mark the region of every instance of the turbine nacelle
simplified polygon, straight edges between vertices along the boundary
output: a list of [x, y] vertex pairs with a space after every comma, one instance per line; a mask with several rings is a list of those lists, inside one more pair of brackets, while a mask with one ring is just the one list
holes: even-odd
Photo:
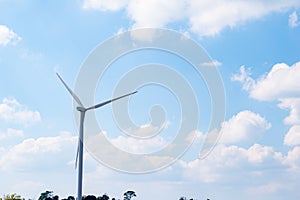
[[76, 109], [81, 112], [86, 112], [84, 111], [88, 110], [83, 107], [79, 107], [79, 105]]

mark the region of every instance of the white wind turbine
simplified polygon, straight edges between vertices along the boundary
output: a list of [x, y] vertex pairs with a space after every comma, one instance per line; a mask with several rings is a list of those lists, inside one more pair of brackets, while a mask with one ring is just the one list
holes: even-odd
[[80, 123], [79, 136], [77, 152], [75, 164], [75, 168], [77, 165], [77, 160], [79, 161], [78, 164], [78, 183], [77, 200], [81, 200], [82, 198], [82, 182], [83, 164], [83, 128], [84, 122], [85, 112], [89, 110], [96, 109], [112, 102], [133, 94], [137, 93], [137, 91], [120, 96], [103, 102], [87, 108], [84, 107], [80, 100], [77, 96], [67, 85], [63, 80], [58, 73], [56, 73], [58, 77], [72, 96], [79, 106], [78, 105], [77, 109], [80, 113]]

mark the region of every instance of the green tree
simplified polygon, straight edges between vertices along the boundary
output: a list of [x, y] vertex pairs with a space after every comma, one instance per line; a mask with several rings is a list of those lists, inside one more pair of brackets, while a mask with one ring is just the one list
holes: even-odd
[[128, 191], [124, 193], [124, 200], [131, 200], [132, 197], [136, 197], [136, 195], [134, 191]]
[[46, 200], [48, 197], [48, 199], [53, 197], [53, 191], [44, 191], [46, 192], [42, 192], [38, 200]]
[[98, 197], [97, 200], [109, 200], [109, 196], [106, 194], [103, 195]]
[[75, 197], [71, 196], [68, 196], [67, 200], [75, 200]]
[[10, 194], [4, 195], [4, 196], [3, 200], [24, 200], [24, 198], [23, 198], [19, 195], [15, 193], [14, 194]]
[[89, 195], [85, 196], [83, 200], [97, 200], [96, 196], [92, 195]]

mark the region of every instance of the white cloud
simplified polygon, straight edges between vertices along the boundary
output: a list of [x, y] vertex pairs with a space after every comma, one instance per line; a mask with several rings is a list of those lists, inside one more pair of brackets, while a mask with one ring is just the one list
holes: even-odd
[[264, 146], [257, 144], [255, 144], [249, 148], [246, 154], [250, 163], [256, 164], [265, 162], [266, 163], [272, 162], [273, 158], [274, 159], [279, 161], [282, 157], [281, 153], [279, 153], [275, 152], [273, 148], [268, 146]]
[[0, 104], [0, 119], [3, 119], [4, 121], [17, 124], [21, 124], [27, 126], [32, 125], [36, 123], [41, 121], [41, 117], [39, 112], [38, 111], [34, 111], [28, 110], [29, 109], [25, 106], [19, 103], [16, 99], [11, 99], [5, 98], [2, 100], [2, 104]]
[[289, 98], [287, 99], [280, 99], [281, 102], [277, 105], [282, 109], [289, 109], [290, 111], [290, 112], [289, 116], [284, 119], [284, 121], [286, 124], [290, 124], [292, 125], [296, 124], [300, 124], [300, 98]]
[[[243, 185], [247, 191], [249, 188], [267, 185], [272, 185], [278, 181], [290, 181], [291, 175], [296, 175], [289, 171], [300, 167], [300, 156], [299, 152], [300, 148], [294, 148], [293, 150], [289, 151], [287, 155], [283, 155], [279, 152], [275, 151], [272, 147], [255, 144], [248, 148], [244, 148], [236, 146], [217, 145], [213, 152], [209, 156], [202, 160], [197, 159], [189, 161], [178, 160], [174, 165], [153, 174], [143, 174], [143, 182], [150, 184], [152, 181], [159, 180], [170, 180], [171, 176], [182, 183], [187, 182], [195, 182], [201, 185], [203, 183], [213, 183], [218, 184], [245, 181], [245, 177], [249, 180], [248, 184]], [[118, 180], [118, 182], [126, 182], [127, 184], [131, 183], [135, 180], [136, 176], [132, 176], [125, 174], [121, 174], [117, 173], [113, 170], [108, 169], [100, 165], [94, 165], [95, 169], [87, 173], [87, 181], [94, 189], [95, 182], [99, 183], [100, 179], [102, 184], [104, 182]], [[278, 173], [275, 177], [273, 174], [275, 170]], [[278, 188], [274, 188], [274, 192], [278, 192]], [[141, 179], [137, 178], [138, 182]], [[229, 184], [229, 187], [234, 185]]]
[[285, 137], [284, 144], [291, 146], [297, 145], [300, 143], [298, 137], [299, 137], [300, 113], [300, 86], [299, 82], [300, 78], [300, 62], [298, 62], [291, 66], [284, 63], [280, 63], [273, 66], [271, 70], [265, 75], [262, 76], [256, 80], [250, 77], [250, 71], [245, 70], [244, 65], [240, 69], [240, 73], [232, 76], [231, 79], [234, 81], [238, 81], [243, 83], [243, 89], [249, 91], [249, 96], [255, 99], [259, 100], [268, 101], [272, 101], [276, 100], [279, 101], [278, 107], [282, 109], [288, 109], [290, 112], [288, 116], [284, 119], [284, 123], [289, 125], [293, 125], [288, 132]]
[[191, 30], [199, 35], [213, 35], [217, 34], [222, 30], [229, 27], [232, 28], [236, 26], [244, 23], [250, 20], [257, 19], [261, 18], [273, 12], [280, 12], [285, 10], [293, 6], [299, 6], [299, 2], [295, 1], [234, 1], [219, 0], [217, 1], [204, 1], [190, 0], [189, 3], [189, 9], [188, 13], [189, 17], [189, 21], [191, 26]]
[[168, 144], [166, 140], [163, 137], [157, 136], [153, 138], [149, 139], [142, 140], [144, 139], [138, 139], [130, 137], [118, 136], [120, 137], [115, 138], [110, 140], [115, 146], [127, 152], [135, 154], [146, 154], [151, 153], [157, 151], [161, 149]]
[[273, 100], [283, 98], [287, 98], [292, 97], [299, 96], [300, 92], [300, 86], [299, 82], [300, 76], [300, 61], [290, 67], [283, 63], [278, 64], [274, 65], [271, 71], [265, 76], [260, 78], [253, 86], [253, 88], [251, 88], [250, 95], [252, 97], [259, 100]]
[[159, 134], [162, 130], [166, 129], [170, 125], [170, 121], [166, 121], [159, 126], [155, 126], [151, 124], [146, 124], [139, 126], [141, 127], [133, 128], [129, 128], [127, 131], [126, 129], [127, 134], [136, 138], [145, 139], [153, 137]]
[[137, 31], [134, 31], [130, 32], [131, 37], [135, 40], [140, 41], [147, 42], [151, 42], [158, 36], [160, 31], [153, 29], [141, 29]]
[[289, 154], [284, 158], [283, 163], [291, 167], [292, 170], [297, 170], [299, 173], [300, 165], [300, 146], [297, 146], [295, 147], [287, 153]]
[[223, 143], [230, 143], [249, 142], [253, 142], [259, 138], [263, 133], [271, 127], [271, 124], [267, 122], [267, 120], [259, 115], [250, 111], [246, 110], [246, 111], [239, 112], [238, 114], [234, 116], [229, 120], [225, 122], [222, 124], [221, 133], [221, 137], [220, 142]]
[[194, 32], [200, 36], [208, 36], [217, 34], [227, 27], [231, 28], [239, 25], [251, 20], [259, 19], [273, 12], [281, 12], [286, 11], [290, 8], [299, 6], [300, 4], [298, 0], [276, 1], [261, 1], [257, 0], [253, 1], [234, 1], [220, 0], [214, 1], [204, 0], [200, 1], [196, 0], [184, 0], [180, 1], [174, 0], [167, 0], [163, 1], [157, 0], [146, 1], [136, 0], [113, 1], [95, 0], [85, 0], [83, 4], [83, 8], [96, 9], [106, 11], [117, 11], [123, 8], [126, 9], [129, 18], [134, 22], [133, 27], [153, 27], [160, 28], [172, 23], [184, 20], [184, 21], [188, 21], [190, 31]]
[[[209, 156], [202, 160], [195, 160], [188, 162], [182, 164], [183, 168], [183, 176], [188, 180], [202, 182], [218, 182], [220, 183], [224, 181], [234, 180], [236, 181], [240, 179], [244, 176], [251, 177], [263, 176], [264, 174], [263, 168], [269, 166], [275, 169], [278, 168], [282, 168], [283, 164], [282, 162], [283, 158], [282, 154], [275, 151], [272, 147], [259, 145], [260, 144], [253, 144], [250, 148], [246, 149], [241, 147], [233, 146], [217, 145]], [[255, 173], [259, 171], [260, 173]]]
[[[216, 138], [219, 138], [218, 143], [225, 144], [234, 144], [240, 146], [248, 146], [253, 144], [258, 141], [267, 130], [271, 128], [272, 125], [263, 117], [258, 114], [248, 110], [244, 110], [231, 117], [228, 121], [224, 121], [221, 126], [221, 130], [214, 130], [206, 136], [206, 140], [210, 146], [215, 144]], [[208, 148], [204, 145], [200, 151], [199, 158], [202, 159], [206, 157], [210, 152], [205, 149]]]
[[[263, 185], [253, 187], [248, 190], [249, 194], [254, 196], [261, 195], [259, 196], [266, 194], [274, 193], [283, 189], [287, 189], [285, 185], [281, 183], [273, 182], [272, 183], [268, 183]], [[256, 195], [253, 195], [254, 194]]]
[[[250, 190], [255, 192], [254, 188], [258, 189], [257, 191], [263, 188], [267, 190], [263, 194], [275, 194], [279, 192], [296, 192], [299, 184], [300, 154], [300, 147], [296, 147], [288, 152], [287, 155], [282, 155], [282, 153], [275, 151], [272, 147], [255, 144], [248, 149], [235, 146], [217, 145], [211, 154], [203, 160], [194, 160], [187, 162], [180, 161], [182, 177], [182, 180], [195, 182], [199, 184], [204, 183], [213, 183], [217, 185], [224, 183], [230, 187], [232, 187], [231, 183], [245, 183], [245, 177], [247, 177], [246, 184], [241, 184], [241, 189], [245, 189], [245, 193]], [[277, 183], [286, 183], [284, 188]], [[239, 186], [233, 185], [236, 189]]]
[[24, 134], [22, 130], [18, 130], [10, 128], [8, 128], [7, 131], [8, 136], [12, 136], [23, 137], [24, 135]]
[[216, 60], [214, 60], [210, 62], [205, 62], [200, 64], [200, 66], [209, 67], [218, 67], [222, 65], [222, 63]]
[[157, 0], [146, 1], [136, 0], [130, 0], [127, 7], [127, 12], [129, 16], [134, 22], [133, 28], [140, 27], [162, 27], [169, 23], [179, 20], [183, 19], [186, 14], [186, 1], [168, 0], [163, 1]]
[[243, 89], [249, 91], [249, 96], [253, 98], [258, 100], [269, 101], [281, 99], [285, 98], [300, 97], [300, 84], [298, 83], [300, 78], [300, 62], [298, 62], [293, 65], [289, 67], [286, 63], [281, 63], [274, 65], [269, 73], [255, 80], [250, 77], [250, 72], [245, 70], [243, 66], [240, 69], [240, 73], [232, 76], [232, 80], [239, 81], [243, 83]]
[[24, 134], [23, 130], [18, 130], [10, 128], [9, 127], [5, 133], [4, 133], [0, 131], [0, 140], [3, 139], [7, 138], [8, 137], [23, 137], [24, 135]]
[[85, 0], [83, 3], [83, 8], [86, 9], [97, 9], [103, 11], [117, 11], [123, 8], [128, 2], [128, 0], [115, 0], [111, 1], [103, 0]]
[[[152, 153], [161, 149], [165, 147], [170, 141], [163, 137], [159, 135], [159, 133], [168, 127], [170, 123], [171, 122], [167, 121], [163, 123], [162, 123], [160, 127], [156, 126], [151, 125], [153, 124], [145, 124], [140, 126], [135, 129], [129, 129], [128, 128], [127, 133], [131, 135], [125, 136], [119, 136], [115, 138], [111, 138], [109, 139], [111, 143], [117, 147], [127, 152], [135, 154], [147, 154]], [[104, 135], [108, 135], [105, 132]]]
[[15, 45], [17, 42], [21, 40], [21, 37], [19, 36], [6, 26], [4, 25], [0, 25], [0, 45], [5, 46], [9, 44]]
[[141, 126], [136, 129], [129, 129], [127, 132], [131, 135], [137, 138], [151, 138], [152, 136], [157, 134], [160, 128], [152, 125], [150, 124], [146, 124]]
[[0, 132], [0, 140], [4, 139], [5, 137], [6, 139], [6, 134]]
[[296, 126], [292, 126], [289, 130], [285, 136], [284, 140], [284, 144], [287, 145], [291, 146], [300, 145], [300, 126], [298, 125], [294, 125]]
[[[21, 169], [23, 170], [34, 169], [38, 169], [47, 166], [53, 166], [59, 162], [66, 156], [71, 154], [73, 155], [76, 153], [69, 151], [69, 152], [65, 150], [75, 149], [76, 137], [67, 132], [61, 132], [60, 135], [53, 137], [43, 137], [35, 139], [32, 138], [26, 139], [20, 143], [2, 152], [2, 156], [0, 158], [0, 169], [5, 170], [17, 170]], [[64, 160], [65, 163], [59, 163], [62, 165], [67, 164], [68, 160]]]
[[199, 160], [195, 160], [188, 163], [184, 166], [185, 168], [184, 175], [185, 179], [186, 179], [194, 181], [199, 181], [207, 183], [215, 182], [220, 179], [221, 175], [222, 174], [217, 173], [216, 170], [216, 165], [215, 167], [211, 167], [209, 164], [205, 163], [203, 163]]
[[127, 31], [126, 30], [125, 28], [124, 28], [119, 28], [119, 29], [116, 34], [117, 35], [122, 34]]
[[289, 18], [288, 23], [289, 27], [294, 28], [300, 25], [300, 22], [299, 22], [297, 13], [294, 11], [293, 13], [289, 15]]
[[198, 144], [202, 144], [205, 139], [205, 135], [200, 131], [198, 130], [194, 130], [196, 131], [192, 131], [186, 138], [186, 140], [190, 143]]
[[247, 90], [246, 91], [250, 90], [253, 86], [253, 84], [256, 82], [250, 77], [251, 73], [251, 72], [249, 68], [247, 69], [245, 69], [245, 66], [241, 66], [240, 69], [240, 70], [239, 74], [234, 74], [231, 78], [232, 81], [236, 81], [244, 83], [243, 84], [243, 90]]

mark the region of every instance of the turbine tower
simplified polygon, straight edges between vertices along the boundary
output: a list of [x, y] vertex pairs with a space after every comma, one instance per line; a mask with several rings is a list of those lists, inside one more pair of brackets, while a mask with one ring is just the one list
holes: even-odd
[[82, 184], [83, 164], [83, 133], [84, 127], [83, 129], [84, 124], [84, 120], [86, 111], [94, 109], [96, 109], [112, 102], [131, 95], [137, 93], [137, 91], [120, 96], [103, 102], [87, 108], [84, 107], [80, 100], [77, 96], [67, 85], [63, 80], [58, 73], [56, 73], [58, 77], [77, 103], [79, 105], [77, 109], [80, 113], [80, 122], [79, 135], [77, 151], [75, 165], [76, 168], [77, 164], [77, 158], [78, 160], [78, 185], [77, 196], [77, 200], [82, 200]]

